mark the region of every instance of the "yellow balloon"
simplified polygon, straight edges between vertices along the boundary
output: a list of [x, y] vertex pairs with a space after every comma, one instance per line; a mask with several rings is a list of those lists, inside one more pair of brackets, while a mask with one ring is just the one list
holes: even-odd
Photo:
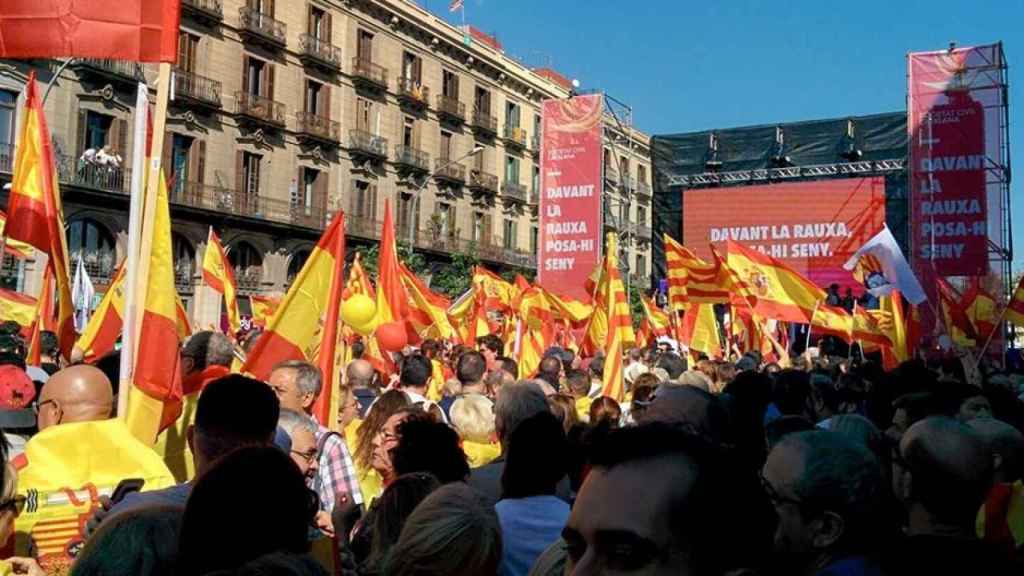
[[375, 318], [371, 318], [368, 322], [360, 325], [349, 324], [350, 328], [357, 333], [363, 336], [368, 336], [372, 334], [377, 327], [377, 323]]
[[362, 333], [358, 328], [372, 324], [376, 313], [376, 306], [373, 300], [367, 296], [362, 294], [355, 294], [348, 298], [342, 305], [341, 312], [343, 320], [356, 331]]

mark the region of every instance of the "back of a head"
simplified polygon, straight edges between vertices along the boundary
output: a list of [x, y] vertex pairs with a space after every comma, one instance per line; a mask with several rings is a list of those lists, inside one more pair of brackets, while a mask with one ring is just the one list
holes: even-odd
[[713, 443], [717, 444], [723, 441], [728, 430], [728, 415], [719, 398], [703, 390], [689, 386], [677, 386], [663, 385], [655, 391], [655, 397], [639, 417], [639, 422], [645, 424], [658, 422], [685, 428]]
[[711, 391], [712, 383], [709, 377], [699, 370], [687, 370], [678, 378], [677, 383], [683, 386], [691, 386], [709, 392]]
[[598, 355], [591, 359], [588, 365], [591, 379], [600, 380], [603, 378], [605, 360], [604, 356]]
[[839, 414], [831, 419], [829, 430], [834, 433], [839, 434], [869, 449], [880, 461], [889, 462], [890, 446], [881, 431], [868, 419], [858, 414]]
[[571, 392], [579, 396], [586, 395], [590, 388], [591, 384], [590, 378], [585, 372], [578, 370], [568, 370], [565, 376], [568, 387]]
[[196, 482], [188, 500], [183, 519], [180, 542], [180, 574], [187, 576], [204, 574], [210, 571], [235, 568], [258, 557], [274, 552], [306, 553], [310, 547], [307, 538], [309, 526], [317, 509], [315, 495], [306, 486], [305, 479], [288, 455], [273, 447], [245, 447], [228, 454]]
[[346, 382], [349, 387], [354, 388], [370, 388], [373, 383], [375, 372], [372, 366], [368, 361], [360, 359], [355, 359], [346, 366]]
[[495, 417], [493, 403], [484, 396], [476, 394], [467, 394], [457, 398], [448, 410], [451, 422], [464, 440], [473, 442], [484, 443], [490, 442], [495, 431]]
[[807, 400], [810, 394], [810, 375], [805, 371], [793, 369], [785, 369], [776, 374], [773, 389], [773, 399], [777, 407], [782, 414], [797, 415], [803, 414], [807, 407]]
[[495, 425], [499, 438], [506, 439], [511, 432], [524, 420], [538, 413], [548, 411], [547, 399], [540, 387], [529, 381], [520, 381], [515, 383], [504, 386], [495, 404]]
[[385, 574], [392, 576], [473, 576], [496, 573], [502, 554], [502, 542], [500, 526], [492, 502], [463, 483], [454, 483], [439, 488], [427, 497], [408, 518], [397, 542], [391, 551]]
[[520, 423], [509, 437], [506, 461], [502, 477], [502, 498], [524, 498], [533, 496], [554, 494], [556, 485], [566, 474], [569, 448], [562, 424], [552, 413], [546, 412], [536, 414]]
[[541, 360], [537, 377], [547, 382], [558, 391], [559, 385], [559, 377], [561, 372], [562, 364], [560, 359], [554, 355], [550, 355]]
[[500, 369], [512, 377], [513, 379], [518, 377], [519, 372], [518, 363], [512, 358], [501, 356], [496, 359]]
[[457, 433], [447, 425], [429, 418], [411, 418], [398, 426], [399, 436], [398, 444], [391, 451], [392, 464], [397, 475], [424, 472], [432, 474], [443, 484], [465, 480], [470, 470]]
[[968, 427], [950, 418], [942, 416], [930, 416], [916, 423], [909, 428], [900, 441], [902, 465], [911, 475], [910, 499], [918, 503], [939, 522], [963, 526], [972, 525], [978, 508], [984, 500], [992, 483], [992, 461], [989, 450], [982, 438]]
[[977, 418], [968, 422], [968, 426], [977, 433], [985, 441], [991, 452], [994, 459], [998, 458], [1000, 482], [1013, 482], [1024, 477], [1024, 434], [1009, 424], [992, 418]]
[[468, 350], [459, 356], [456, 366], [456, 376], [460, 383], [464, 385], [480, 382], [486, 370], [486, 362], [482, 354], [474, 350]]
[[432, 372], [432, 365], [430, 360], [426, 357], [420, 354], [413, 354], [404, 358], [401, 369], [400, 378], [400, 383], [401, 387], [418, 388], [425, 387], [430, 379]]
[[668, 374], [670, 380], [676, 380], [687, 370], [687, 362], [683, 357], [673, 352], [669, 352], [662, 355], [657, 362], [656, 367], [664, 369]]
[[611, 427], [617, 427], [620, 423], [622, 412], [620, 405], [612, 398], [604, 396], [595, 399], [590, 407], [589, 416], [589, 423], [593, 426], [598, 426], [603, 425]]
[[143, 576], [173, 576], [178, 557], [178, 538], [182, 520], [183, 509], [172, 507], [151, 507], [119, 514], [102, 523], [98, 530], [89, 538], [74, 562], [71, 572], [71, 576], [106, 576], [116, 574], [129, 574]]
[[775, 419], [765, 425], [765, 434], [768, 447], [770, 450], [787, 436], [794, 433], [809, 431], [815, 430], [815, 424], [806, 418], [801, 416], [791, 415], [786, 415]]
[[59, 341], [56, 333], [48, 330], [40, 331], [39, 343], [41, 353], [52, 358], [56, 358], [59, 354]]
[[195, 419], [195, 442], [209, 460], [213, 461], [242, 446], [269, 444], [273, 439], [280, 413], [279, 400], [269, 386], [260, 381], [239, 375], [230, 375], [210, 382], [201, 393], [197, 405]]
[[372, 547], [366, 564], [373, 567], [379, 567], [384, 561], [388, 552], [397, 541], [408, 517], [427, 496], [442, 485], [431, 473], [418, 472], [399, 476], [387, 486], [376, 503], [376, 513], [373, 517], [372, 536]]
[[190, 336], [182, 348], [182, 356], [192, 359], [195, 370], [201, 370], [214, 365], [228, 367], [232, 364], [234, 357], [233, 345], [226, 335], [219, 332], [209, 331], [200, 331]]

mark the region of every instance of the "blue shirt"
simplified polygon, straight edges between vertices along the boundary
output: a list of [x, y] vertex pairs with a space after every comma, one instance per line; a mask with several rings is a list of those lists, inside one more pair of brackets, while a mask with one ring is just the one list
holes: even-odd
[[545, 549], [558, 540], [570, 514], [570, 508], [567, 503], [553, 495], [545, 495], [524, 498], [500, 500], [495, 506], [503, 536], [503, 553], [499, 572], [500, 576], [526, 576]]

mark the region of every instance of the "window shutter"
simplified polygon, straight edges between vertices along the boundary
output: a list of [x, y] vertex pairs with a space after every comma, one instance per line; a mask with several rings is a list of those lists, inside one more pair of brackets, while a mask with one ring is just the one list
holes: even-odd
[[369, 206], [368, 215], [371, 220], [376, 220], [377, 210], [377, 187], [374, 183], [369, 186], [369, 192], [368, 196], [369, 200]]
[[332, 36], [332, 16], [330, 12], [325, 12], [324, 19], [325, 32], [324, 33], [324, 40], [329, 43], [333, 43]]
[[327, 197], [329, 188], [328, 184], [329, 178], [329, 173], [321, 170], [318, 174], [315, 187], [316, 191], [314, 198], [314, 207], [316, 216], [321, 217], [325, 213], [325, 209], [328, 204]]
[[274, 0], [263, 0], [263, 5], [265, 12], [264, 12], [267, 16], [272, 17], [274, 16], [275, 10], [274, 11], [275, 5]]
[[330, 85], [324, 84], [321, 88], [319, 95], [320, 103], [319, 101], [318, 110], [319, 114], [325, 119], [330, 120], [331, 116], [331, 112]]
[[241, 198], [245, 193], [245, 183], [244, 160], [244, 152], [238, 149], [236, 152], [236, 177], [235, 175], [236, 191]]
[[79, 109], [77, 131], [77, 135], [78, 157], [88, 148], [88, 143], [86, 142], [87, 134], [87, 111]]
[[202, 184], [204, 180], [206, 148], [206, 144], [205, 140], [198, 140], [193, 142], [192, 155], [195, 159], [194, 168], [191, 172], [193, 181]]
[[265, 90], [263, 96], [271, 100], [274, 100], [274, 86], [275, 66], [269, 62], [265, 64], [266, 82], [264, 86]]
[[172, 172], [173, 133], [169, 131], [165, 131], [163, 148], [161, 156], [161, 163], [164, 173], [168, 179], [174, 179], [177, 175]]
[[456, 206], [455, 204], [451, 204], [448, 209], [449, 215], [449, 222], [448, 235], [453, 238], [457, 236], [457, 217]]
[[250, 93], [250, 57], [243, 54], [242, 63], [242, 92], [246, 93]]
[[315, 26], [314, 15], [313, 11], [314, 9], [310, 3], [307, 7], [307, 34], [313, 37], [317, 37]]
[[413, 78], [414, 82], [418, 84], [422, 82], [422, 60], [419, 56], [414, 57], [412, 73]]

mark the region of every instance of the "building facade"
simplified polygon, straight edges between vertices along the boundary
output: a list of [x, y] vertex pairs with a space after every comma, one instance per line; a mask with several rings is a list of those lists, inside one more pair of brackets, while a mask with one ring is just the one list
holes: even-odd
[[[199, 268], [210, 225], [222, 236], [242, 294], [273, 294], [285, 291], [333, 214], [344, 209], [351, 252], [378, 240], [385, 199], [391, 200], [398, 239], [424, 255], [432, 266], [443, 266], [453, 252], [474, 249], [485, 265], [498, 270], [535, 268], [538, 224], [540, 105], [544, 99], [569, 97], [571, 86], [555, 72], [532, 70], [504, 54], [496, 41], [473, 30], [460, 30], [412, 3], [400, 0], [183, 0], [179, 49], [164, 140], [163, 166], [169, 177], [178, 290], [201, 326], [218, 317], [216, 298], [195, 298], [202, 289]], [[66, 63], [51, 61], [0, 61], [0, 181], [10, 180], [20, 90], [32, 68], [42, 84], [54, 83], [45, 106], [54, 139], [71, 255], [81, 255], [101, 291], [125, 253], [135, 94], [139, 80], [155, 85], [156, 67], [123, 62], [76, 59]], [[606, 131], [605, 225], [622, 233], [624, 257], [633, 276], [646, 279], [650, 272], [650, 157], [648, 136], [608, 120]], [[2, 271], [5, 282], [31, 293], [36, 264], [6, 260]]]

